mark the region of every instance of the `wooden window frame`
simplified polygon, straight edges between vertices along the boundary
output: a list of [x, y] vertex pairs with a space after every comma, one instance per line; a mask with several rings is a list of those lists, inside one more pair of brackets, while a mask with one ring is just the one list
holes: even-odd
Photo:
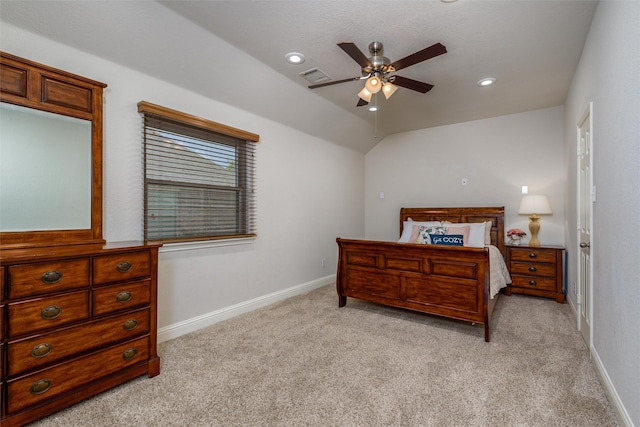
[[[255, 144], [259, 142], [259, 135], [202, 118], [147, 102], [142, 100], [138, 105], [138, 112], [142, 114], [143, 122], [144, 190], [144, 238], [149, 241], [171, 243], [247, 238], [256, 237]], [[202, 142], [233, 147], [239, 159], [236, 164], [235, 186], [221, 186], [185, 181], [158, 180], [151, 178], [153, 166], [148, 166], [147, 159], [154, 150], [151, 144], [146, 143], [152, 129], [159, 129], [189, 138], [196, 138]], [[152, 188], [173, 189], [177, 191], [190, 191], [197, 194], [201, 190], [201, 201], [207, 201], [206, 193], [236, 194], [235, 209], [238, 217], [235, 231], [225, 230], [222, 234], [192, 231], [196, 235], [172, 235], [158, 231], [149, 224], [149, 198], [154, 194]], [[200, 225], [196, 219], [194, 228], [207, 229], [206, 219]], [[175, 210], [180, 212], [180, 203], [170, 206]], [[182, 217], [178, 213], [175, 221], [180, 222]], [[178, 225], [173, 232], [178, 234]]]

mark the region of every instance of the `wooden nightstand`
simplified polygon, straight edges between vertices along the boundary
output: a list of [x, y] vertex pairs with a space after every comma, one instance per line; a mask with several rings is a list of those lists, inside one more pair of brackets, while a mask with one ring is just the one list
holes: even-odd
[[512, 285], [506, 289], [506, 294], [517, 293], [551, 298], [555, 298], [557, 303], [564, 303], [565, 297], [563, 290], [563, 256], [564, 248], [559, 246], [549, 246], [531, 247], [523, 245], [506, 245], [506, 261], [512, 280]]

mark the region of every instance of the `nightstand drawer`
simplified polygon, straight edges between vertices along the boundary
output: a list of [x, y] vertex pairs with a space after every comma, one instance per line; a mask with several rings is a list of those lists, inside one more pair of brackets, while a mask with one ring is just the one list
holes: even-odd
[[563, 256], [564, 248], [557, 246], [540, 246], [534, 247], [514, 245], [506, 245], [506, 261], [511, 277], [512, 283], [505, 292], [506, 294], [517, 293], [541, 297], [554, 298], [559, 303], [564, 303], [565, 299], [563, 281]]
[[557, 283], [555, 279], [532, 277], [516, 276], [512, 276], [512, 286], [518, 288], [524, 288], [544, 290], [555, 291], [556, 289]]
[[541, 249], [537, 248], [516, 248], [510, 247], [511, 255], [511, 261], [526, 261], [531, 262], [552, 263], [556, 263], [556, 252], [552, 250]]
[[555, 278], [556, 274], [556, 264], [531, 263], [515, 262], [511, 262], [510, 269], [511, 274], [520, 274]]

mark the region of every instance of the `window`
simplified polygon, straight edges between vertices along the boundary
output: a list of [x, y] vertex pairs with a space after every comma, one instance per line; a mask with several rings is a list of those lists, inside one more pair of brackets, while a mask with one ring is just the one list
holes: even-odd
[[250, 237], [256, 235], [255, 176], [255, 144], [259, 139], [258, 135], [142, 101], [138, 105], [138, 111], [143, 115], [144, 163], [144, 239], [154, 241], [172, 242]]

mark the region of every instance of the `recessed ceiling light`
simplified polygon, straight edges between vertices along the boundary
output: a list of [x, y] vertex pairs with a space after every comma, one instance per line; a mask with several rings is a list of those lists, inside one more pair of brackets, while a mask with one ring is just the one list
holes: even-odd
[[286, 61], [292, 64], [300, 64], [304, 62], [305, 58], [303, 54], [302, 53], [294, 52], [290, 52], [285, 55]]
[[477, 85], [482, 87], [487, 86], [489, 86], [495, 83], [496, 79], [494, 78], [486, 78], [479, 80], [477, 83]]
[[373, 112], [374, 112], [378, 111], [379, 107], [375, 105], [372, 105], [368, 107], [368, 111]]

